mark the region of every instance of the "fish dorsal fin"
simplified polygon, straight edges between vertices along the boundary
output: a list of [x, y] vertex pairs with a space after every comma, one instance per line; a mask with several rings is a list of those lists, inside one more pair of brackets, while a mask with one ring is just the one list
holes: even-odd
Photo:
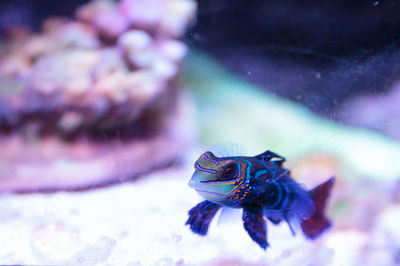
[[246, 149], [243, 145], [233, 142], [226, 141], [226, 142], [219, 143], [214, 145], [208, 149], [211, 152], [216, 156], [221, 158], [222, 157], [242, 156], [245, 156], [247, 152], [246, 153]]
[[275, 154], [275, 153], [268, 150], [258, 155], [254, 156], [257, 159], [265, 161], [272, 161], [276, 162], [280, 167], [282, 163], [285, 162], [285, 158], [279, 155]]

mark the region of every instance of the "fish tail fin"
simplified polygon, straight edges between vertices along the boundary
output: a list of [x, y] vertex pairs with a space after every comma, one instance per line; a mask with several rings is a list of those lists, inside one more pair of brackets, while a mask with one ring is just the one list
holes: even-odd
[[331, 178], [309, 191], [311, 197], [315, 205], [315, 209], [311, 217], [301, 222], [301, 227], [304, 234], [307, 238], [312, 239], [316, 238], [323, 232], [331, 226], [331, 222], [325, 217], [324, 212], [328, 197], [329, 197], [335, 181], [335, 177], [331, 177]]

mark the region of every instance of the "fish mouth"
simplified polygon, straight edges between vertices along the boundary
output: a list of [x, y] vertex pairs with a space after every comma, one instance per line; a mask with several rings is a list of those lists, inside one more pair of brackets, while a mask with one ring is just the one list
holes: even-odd
[[231, 195], [227, 195], [216, 192], [203, 190], [195, 188], [196, 192], [201, 193], [199, 194], [203, 194], [205, 193], [211, 195], [213, 195], [225, 198], [229, 197]]
[[213, 177], [214, 176], [207, 173], [204, 173], [199, 171], [195, 171], [195, 172], [192, 176], [189, 182], [189, 186], [193, 188], [200, 187], [205, 183], [203, 182], [211, 181], [215, 181]]
[[196, 187], [197, 182], [192, 179], [191, 178], [188, 184], [189, 186], [197, 190]]
[[204, 181], [200, 180], [195, 180], [192, 178], [188, 183], [189, 186], [197, 190], [198, 190], [199, 185], [204, 184], [215, 182], [218, 180], [208, 180]]
[[192, 177], [188, 184], [191, 187], [198, 193], [202, 196], [209, 200], [214, 200], [218, 201], [225, 200], [231, 195], [232, 191], [232, 186], [226, 186], [223, 182], [219, 182], [212, 177], [214, 176], [206, 175], [202, 173], [195, 173]]

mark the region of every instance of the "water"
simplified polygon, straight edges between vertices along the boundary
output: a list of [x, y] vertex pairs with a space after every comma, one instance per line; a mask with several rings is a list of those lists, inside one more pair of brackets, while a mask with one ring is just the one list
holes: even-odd
[[[395, 1], [339, 1], [327, 3], [288, 1], [182, 1], [140, 0], [102, 1], [82, 7], [87, 1], [41, 1], [3, 1], [0, 5], [0, 210], [3, 215], [0, 220], [0, 264], [111, 265], [363, 265], [399, 265], [400, 232], [396, 223], [400, 218], [400, 144], [400, 107], [399, 4]], [[326, 211], [333, 224], [332, 228], [315, 241], [306, 240], [300, 232], [293, 238], [287, 226], [268, 223], [268, 240], [272, 245], [265, 251], [252, 242], [243, 228], [241, 211], [212, 223], [206, 237], [193, 234], [185, 224], [188, 210], [203, 199], [187, 184], [194, 170], [193, 165], [201, 153], [217, 143], [237, 142], [247, 148], [246, 155], [256, 155], [268, 149], [287, 158], [285, 165], [297, 181], [310, 188], [335, 175], [336, 183]], [[70, 20], [58, 19], [44, 20], [59, 15], [68, 16]]]

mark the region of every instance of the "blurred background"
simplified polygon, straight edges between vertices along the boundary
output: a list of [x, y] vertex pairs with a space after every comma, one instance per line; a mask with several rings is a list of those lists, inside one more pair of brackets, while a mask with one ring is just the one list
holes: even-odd
[[[344, 120], [339, 115], [351, 100], [361, 95], [375, 95], [380, 98], [395, 85], [399, 68], [398, 47], [399, 37], [399, 19], [397, 15], [400, 8], [396, 1], [314, 1], [287, 1], [284, 5], [279, 1], [244, 1], [219, 1], [199, 1], [196, 23], [190, 27], [183, 38], [186, 43], [202, 49], [210, 53], [230, 70], [260, 87], [280, 96], [303, 104], [316, 113], [337, 120]], [[12, 27], [20, 27], [38, 31], [46, 18], [53, 16], [70, 16], [77, 7], [87, 2], [75, 0], [60, 4], [58, 1], [42, 0], [38, 2], [26, 0], [11, 1], [3, 0], [1, 4], [1, 29], [3, 38]]]
[[[400, 221], [400, 82], [400, 4], [396, 1], [324, 1], [184, 0], [59, 1], [51, 0], [1, 0], [0, 5], [0, 233], [0, 264], [161, 265], [292, 265], [299, 262], [309, 265], [400, 265], [400, 233], [396, 221]], [[269, 225], [270, 247], [265, 253], [252, 243], [242, 228], [240, 215], [232, 215], [228, 222], [213, 223], [208, 236], [204, 238], [194, 235], [184, 224], [188, 210], [202, 199], [186, 185], [192, 173], [192, 164], [205, 148], [228, 140], [245, 145], [250, 156], [269, 149], [286, 157], [294, 178], [310, 188], [334, 175], [338, 179], [327, 210], [334, 223], [333, 229], [312, 243], [301, 236], [292, 237], [286, 227]]]

